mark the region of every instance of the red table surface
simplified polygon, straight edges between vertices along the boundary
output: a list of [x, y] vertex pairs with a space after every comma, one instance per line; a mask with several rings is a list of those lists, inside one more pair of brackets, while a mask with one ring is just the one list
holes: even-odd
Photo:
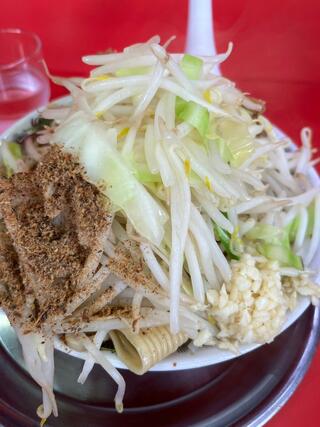
[[[230, 40], [234, 42], [234, 53], [222, 67], [223, 73], [236, 82], [241, 89], [267, 101], [267, 116], [297, 142], [301, 126], [310, 126], [314, 132], [314, 145], [320, 147], [320, 0], [214, 0], [214, 14], [217, 49], [223, 52]], [[124, 0], [120, 1], [108, 0], [1, 0], [0, 28], [18, 27], [38, 33], [43, 42], [44, 55], [52, 74], [77, 75], [86, 73], [87, 68], [79, 58], [84, 54], [100, 51], [109, 47], [119, 50], [129, 44], [142, 41], [157, 33], [165, 40], [173, 34], [177, 37], [171, 48], [172, 52], [184, 50], [187, 15], [187, 0]], [[305, 378], [291, 399], [279, 413], [269, 422], [268, 426], [310, 427], [319, 425], [318, 410], [320, 403], [320, 348]], [[61, 88], [55, 87], [51, 89], [53, 98], [65, 92]]]

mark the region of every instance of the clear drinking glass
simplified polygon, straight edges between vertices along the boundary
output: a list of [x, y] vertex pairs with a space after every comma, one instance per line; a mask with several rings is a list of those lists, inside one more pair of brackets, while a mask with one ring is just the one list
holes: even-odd
[[48, 102], [50, 95], [50, 88], [49, 81], [45, 73], [43, 62], [41, 41], [36, 34], [18, 29], [0, 29], [0, 122], [8, 124], [12, 121], [41, 106]]

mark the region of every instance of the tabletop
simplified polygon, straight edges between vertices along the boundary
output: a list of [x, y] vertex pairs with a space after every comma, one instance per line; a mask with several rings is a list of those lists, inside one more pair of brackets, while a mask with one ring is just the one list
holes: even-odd
[[[298, 144], [300, 128], [310, 126], [314, 133], [314, 146], [320, 147], [320, 44], [320, 4], [319, 0], [214, 0], [214, 15], [216, 44], [219, 51], [225, 51], [229, 41], [234, 41], [234, 51], [226, 63], [222, 65], [222, 73], [234, 81], [244, 91], [267, 102], [267, 116]], [[120, 0], [54, 0], [1, 0], [0, 28], [20, 28], [36, 32], [42, 38], [45, 59], [52, 73], [62, 75], [84, 75], [88, 69], [80, 60], [82, 55], [111, 48], [119, 50], [129, 44], [145, 40], [158, 33], [163, 41], [176, 34], [176, 39], [172, 46], [171, 51], [180, 51], [184, 49], [187, 18], [187, 0]], [[320, 402], [320, 347], [306, 376], [291, 399], [269, 423], [268, 427], [299, 426], [312, 427], [317, 425], [318, 406]], [[52, 87], [52, 98], [63, 94], [62, 88]]]

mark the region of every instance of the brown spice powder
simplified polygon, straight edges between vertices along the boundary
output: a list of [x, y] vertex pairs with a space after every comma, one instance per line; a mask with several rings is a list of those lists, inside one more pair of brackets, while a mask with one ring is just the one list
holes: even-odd
[[[11, 179], [0, 179], [0, 209], [6, 228], [0, 250], [0, 272], [4, 289], [1, 303], [12, 316], [16, 309], [14, 301], [19, 301], [19, 307], [23, 306], [26, 293], [33, 294], [38, 308], [35, 323], [38, 325], [58, 315], [63, 315], [65, 308], [75, 296], [80, 285], [79, 280], [87, 261], [89, 257], [98, 259], [102, 251], [101, 237], [105, 234], [111, 223], [111, 217], [107, 214], [105, 203], [98, 189], [83, 179], [83, 172], [79, 165], [71, 155], [63, 152], [59, 147], [53, 146], [33, 171], [15, 174]], [[85, 295], [84, 286], [90, 286], [90, 279], [85, 284], [82, 279], [81, 290]]]

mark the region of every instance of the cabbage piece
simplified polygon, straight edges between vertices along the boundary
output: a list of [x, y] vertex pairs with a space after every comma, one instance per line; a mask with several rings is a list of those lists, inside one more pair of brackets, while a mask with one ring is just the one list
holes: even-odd
[[[133, 169], [129, 167], [114, 145], [115, 129], [107, 129], [103, 123], [99, 121], [93, 121], [83, 113], [75, 115], [65, 123], [57, 129], [54, 138], [56, 142], [62, 144], [70, 151], [79, 156], [80, 162], [85, 168], [88, 178], [93, 182], [98, 185], [102, 192], [109, 198], [116, 208], [122, 208], [138, 233], [157, 246], [161, 243], [164, 233], [164, 228], [163, 226], [167, 219], [167, 214], [163, 208], [156, 202], [135, 176]], [[79, 137], [81, 142], [76, 145], [69, 143], [69, 139], [73, 139], [72, 130], [76, 129], [82, 125]], [[143, 215], [140, 213], [143, 208]]]
[[151, 71], [151, 67], [129, 67], [131, 68], [126, 68], [118, 69], [114, 74], [118, 77], [123, 77], [137, 75], [143, 75], [148, 73]]
[[315, 204], [314, 202], [307, 208], [308, 216], [308, 224], [306, 234], [309, 237], [311, 237], [313, 232], [315, 217]]
[[202, 71], [203, 61], [199, 58], [189, 54], [185, 54], [182, 59], [180, 63], [180, 66], [183, 71], [189, 79], [194, 80], [199, 79]]
[[192, 101], [187, 102], [180, 98], [181, 97], [176, 97], [176, 115], [179, 120], [189, 123], [193, 127], [198, 130], [199, 134], [204, 138], [208, 130], [209, 120], [209, 113], [207, 109]]
[[229, 259], [233, 259], [238, 260], [242, 252], [242, 248], [239, 244], [240, 240], [238, 233], [236, 230], [231, 234], [214, 223], [214, 228], [215, 236], [217, 240]]
[[213, 141], [216, 146], [221, 157], [226, 163], [231, 163], [234, 159], [234, 157], [229, 147], [223, 140], [221, 137], [218, 137], [213, 139]]
[[21, 145], [15, 142], [9, 142], [7, 143], [8, 149], [14, 158], [15, 160], [22, 159], [22, 154]]
[[[307, 209], [308, 217], [308, 221], [306, 233], [306, 236], [310, 238], [312, 235], [314, 225], [315, 209], [315, 205], [313, 201], [308, 207]], [[290, 242], [294, 242], [300, 223], [300, 215], [297, 215], [293, 220], [287, 227], [289, 235], [289, 238]]]
[[215, 118], [211, 124], [210, 132], [206, 135], [209, 140], [213, 140], [215, 143], [223, 160], [230, 163], [233, 167], [238, 167], [250, 156], [254, 149], [254, 141], [248, 130], [248, 124], [240, 122], [227, 118]]
[[183, 279], [182, 278], [181, 287], [186, 294], [190, 297], [194, 297], [194, 295], [191, 282]]
[[287, 237], [286, 231], [278, 227], [273, 226], [269, 224], [257, 224], [246, 233], [245, 237], [250, 240], [262, 240], [267, 243], [274, 244], [280, 244], [285, 243], [288, 247], [288, 242], [286, 241]]
[[230, 245], [230, 251], [234, 254], [239, 256], [240, 255], [243, 253], [243, 243], [239, 235], [239, 226], [235, 227], [233, 233], [231, 234]]
[[298, 231], [300, 221], [300, 217], [298, 214], [293, 220], [286, 228], [288, 232], [289, 238], [289, 240], [291, 243], [295, 241], [295, 238]]
[[159, 174], [158, 173], [154, 174], [150, 172], [147, 166], [142, 164], [136, 163], [137, 164], [133, 164], [134, 174], [138, 181], [142, 183], [162, 183], [161, 178]]
[[289, 228], [281, 228], [273, 226], [269, 224], [258, 224], [245, 234], [245, 239], [258, 241], [256, 247], [260, 253], [269, 259], [278, 261], [281, 265], [293, 267], [301, 270], [303, 267], [301, 258], [294, 253], [290, 244], [290, 232]]
[[294, 254], [292, 250], [284, 246], [268, 244], [267, 242], [263, 244], [258, 244], [257, 248], [259, 252], [267, 258], [271, 260], [277, 260], [280, 265], [292, 267], [302, 271], [303, 267], [302, 261], [300, 257]]

